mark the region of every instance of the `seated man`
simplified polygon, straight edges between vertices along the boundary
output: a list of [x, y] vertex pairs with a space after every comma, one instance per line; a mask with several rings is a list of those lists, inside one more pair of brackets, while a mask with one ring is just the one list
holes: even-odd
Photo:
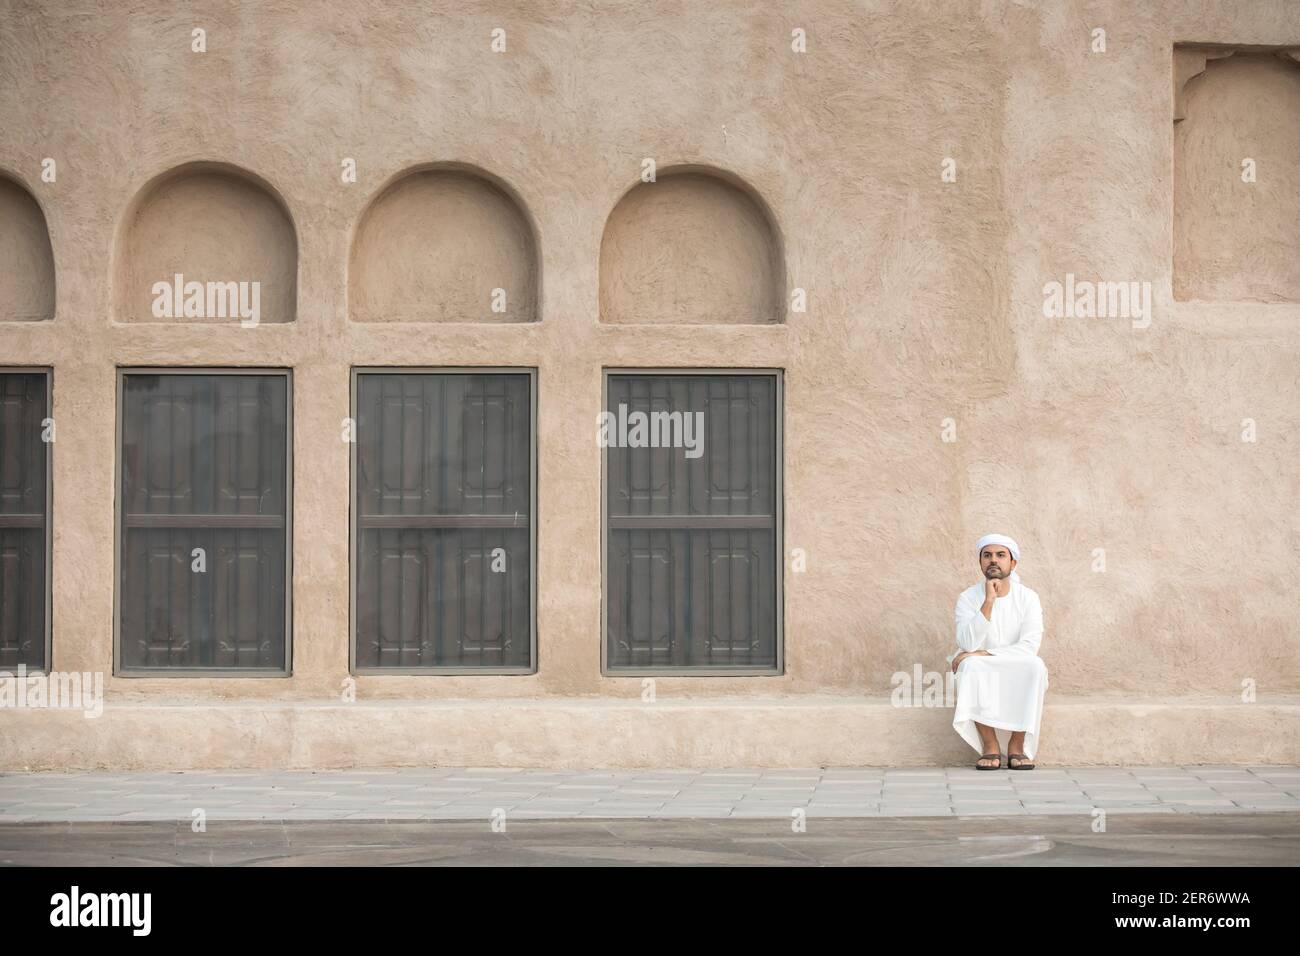
[[1021, 584], [1015, 569], [1020, 551], [1012, 538], [992, 533], [977, 541], [977, 552], [984, 581], [961, 592], [956, 605], [956, 636], [959, 652], [950, 658], [956, 677], [956, 706], [953, 727], [981, 755], [975, 767], [981, 770], [995, 770], [1003, 766], [997, 730], [1010, 731], [1007, 757], [1010, 770], [1032, 770], [1048, 676], [1046, 666], [1037, 653], [1043, 633], [1042, 610], [1037, 593]]

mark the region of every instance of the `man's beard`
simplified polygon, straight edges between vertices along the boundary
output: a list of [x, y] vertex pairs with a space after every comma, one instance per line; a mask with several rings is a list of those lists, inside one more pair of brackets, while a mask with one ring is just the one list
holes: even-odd
[[990, 566], [985, 572], [987, 578], [992, 578], [994, 577], [1001, 578], [1005, 577], [1005, 573], [999, 568], [995, 566]]

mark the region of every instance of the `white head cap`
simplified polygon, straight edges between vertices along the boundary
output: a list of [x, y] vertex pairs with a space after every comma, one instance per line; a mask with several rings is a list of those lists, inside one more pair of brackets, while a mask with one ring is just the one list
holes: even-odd
[[[1007, 547], [1013, 559], [1019, 562], [1019, 549], [1017, 543], [1010, 537], [996, 533], [986, 535], [977, 541], [977, 556], [982, 553], [983, 548], [988, 545], [1001, 545]], [[1013, 570], [1010, 576], [1013, 581], [1020, 581], [1019, 573]]]

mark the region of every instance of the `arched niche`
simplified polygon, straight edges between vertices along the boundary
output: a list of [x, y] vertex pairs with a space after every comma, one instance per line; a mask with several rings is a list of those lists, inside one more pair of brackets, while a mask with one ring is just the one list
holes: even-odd
[[708, 168], [689, 166], [659, 170], [655, 182], [637, 184], [622, 197], [607, 219], [600, 250], [600, 319], [607, 323], [769, 324], [784, 321], [784, 259], [779, 234], [766, 206], [754, 191], [734, 176]]
[[43, 321], [53, 319], [55, 311], [56, 283], [52, 246], [44, 213], [31, 193], [19, 182], [0, 172], [0, 321]]
[[1300, 149], [1300, 49], [1214, 48], [1176, 48], [1174, 58], [1174, 227], [1173, 290], [1177, 300], [1287, 302], [1300, 301], [1300, 169], [1296, 162]]
[[462, 165], [445, 164], [405, 170], [382, 188], [361, 216], [351, 245], [348, 280], [349, 314], [357, 322], [472, 322], [495, 323], [530, 322], [537, 319], [539, 266], [534, 230], [521, 202], [504, 184], [480, 170]]
[[295, 227], [286, 204], [272, 186], [250, 172], [222, 163], [191, 163], [165, 172], [143, 187], [125, 214], [118, 241], [116, 300], [119, 320], [127, 322], [223, 323], [255, 324], [291, 322], [296, 316], [298, 249]]

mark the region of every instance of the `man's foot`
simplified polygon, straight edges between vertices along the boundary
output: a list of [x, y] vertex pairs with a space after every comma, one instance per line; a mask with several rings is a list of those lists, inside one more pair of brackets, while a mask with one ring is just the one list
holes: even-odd
[[1034, 769], [1035, 763], [1023, 754], [1017, 753], [1008, 753], [1008, 768], [1014, 770], [1030, 770]]
[[982, 755], [977, 761], [976, 766], [977, 769], [991, 770], [1000, 768], [1002, 759], [1000, 753], [991, 750], [986, 754]]

